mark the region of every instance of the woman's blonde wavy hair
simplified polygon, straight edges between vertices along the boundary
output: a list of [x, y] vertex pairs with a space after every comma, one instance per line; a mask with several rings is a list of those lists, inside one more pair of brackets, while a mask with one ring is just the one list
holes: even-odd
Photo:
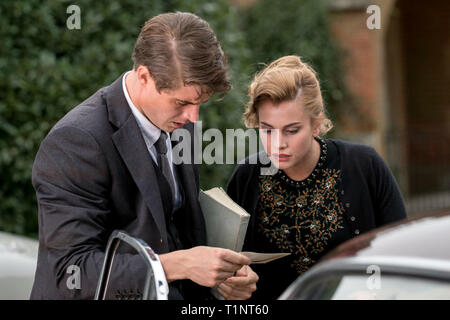
[[253, 80], [249, 87], [249, 98], [244, 115], [244, 121], [247, 128], [257, 128], [259, 123], [258, 112], [258, 107], [261, 102], [268, 99], [276, 104], [286, 101], [300, 99], [300, 104], [311, 118], [312, 122], [318, 121], [320, 125], [320, 135], [326, 134], [333, 126], [332, 122], [327, 116], [322, 97], [319, 83], [316, 76], [316, 73], [308, 64], [301, 61], [300, 57], [292, 55], [282, 57], [274, 61], [263, 70], [255, 75]]

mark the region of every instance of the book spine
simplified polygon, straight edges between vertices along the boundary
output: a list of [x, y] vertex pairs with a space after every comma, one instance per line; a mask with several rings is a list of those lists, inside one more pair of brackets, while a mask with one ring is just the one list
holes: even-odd
[[235, 250], [237, 252], [241, 252], [243, 247], [244, 242], [249, 220], [248, 218], [242, 218], [241, 221], [236, 239]]

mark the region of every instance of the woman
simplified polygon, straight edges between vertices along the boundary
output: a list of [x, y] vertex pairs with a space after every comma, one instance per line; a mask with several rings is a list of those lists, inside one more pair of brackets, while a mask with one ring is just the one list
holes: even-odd
[[[276, 299], [288, 285], [320, 259], [323, 255], [344, 241], [377, 227], [405, 218], [406, 214], [399, 188], [389, 169], [373, 148], [353, 143], [322, 138], [332, 127], [331, 121], [327, 118], [318, 81], [313, 69], [296, 56], [285, 56], [273, 62], [255, 77], [249, 88], [250, 100], [244, 115], [246, 127], [258, 127], [265, 151], [257, 155], [257, 164], [253, 155], [236, 168], [228, 184], [227, 192], [233, 199], [250, 213], [251, 217], [243, 250], [261, 252], [291, 252], [290, 256], [262, 265], [255, 265], [254, 270], [259, 276], [258, 288], [254, 295], [255, 299]], [[275, 174], [265, 174], [262, 165], [264, 156], [268, 157], [277, 170]]]

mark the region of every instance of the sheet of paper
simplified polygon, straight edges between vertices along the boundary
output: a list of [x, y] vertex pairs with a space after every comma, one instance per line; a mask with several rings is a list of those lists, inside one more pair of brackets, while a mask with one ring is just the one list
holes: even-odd
[[242, 252], [240, 253], [248, 257], [252, 260], [252, 264], [261, 264], [269, 262], [286, 256], [290, 255], [290, 253], [266, 253], [246, 252]]

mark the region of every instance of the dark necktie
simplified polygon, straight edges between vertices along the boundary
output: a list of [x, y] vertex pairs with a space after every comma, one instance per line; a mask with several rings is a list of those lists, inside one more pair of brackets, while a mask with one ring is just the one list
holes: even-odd
[[172, 199], [176, 198], [175, 197], [175, 192], [174, 181], [172, 176], [171, 171], [169, 160], [167, 154], [167, 147], [166, 145], [167, 133], [161, 130], [161, 134], [158, 140], [156, 141], [155, 146], [157, 153], [157, 157], [158, 165], [167, 181], [170, 187]]

